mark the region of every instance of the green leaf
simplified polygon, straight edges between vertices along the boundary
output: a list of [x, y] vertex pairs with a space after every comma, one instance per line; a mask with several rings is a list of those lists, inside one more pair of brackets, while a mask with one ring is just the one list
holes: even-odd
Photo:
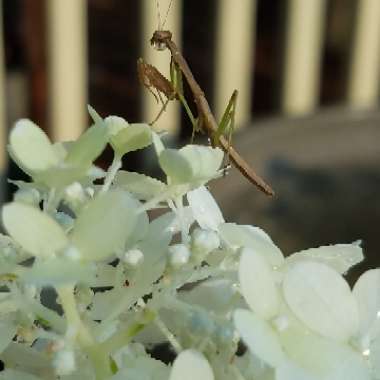
[[126, 192], [122, 190], [113, 190], [99, 195], [88, 203], [87, 207], [82, 210], [78, 217], [74, 226], [72, 237], [72, 241], [75, 246], [80, 252], [83, 258], [91, 260], [103, 260], [118, 251], [123, 250], [126, 242], [136, 223], [136, 210], [139, 203]]
[[87, 129], [80, 137], [80, 138], [71, 145], [65, 160], [66, 163], [71, 165], [86, 166], [90, 166], [95, 159], [101, 154], [105, 147], [108, 142], [108, 133], [107, 128], [103, 125], [96, 125]]
[[139, 173], [125, 171], [119, 170], [115, 178], [114, 184], [136, 195], [140, 199], [146, 200], [158, 195], [165, 190], [166, 185], [162, 182], [156, 179]]
[[4, 206], [2, 212], [2, 219], [5, 228], [14, 240], [22, 246], [25, 250], [38, 257], [50, 257], [55, 254], [60, 252], [68, 245], [68, 240], [63, 230], [59, 224], [47, 214], [31, 206], [21, 203], [13, 202]]
[[53, 167], [58, 164], [59, 158], [52, 146], [51, 142], [45, 133], [39, 127], [29, 120], [25, 119], [20, 119], [15, 125], [11, 131], [9, 139], [10, 141], [9, 150], [12, 157], [15, 161], [27, 174], [31, 174], [34, 172], [44, 170]]
[[110, 138], [110, 143], [113, 148], [118, 155], [121, 156], [129, 152], [137, 150], [142, 149], [148, 146], [152, 143], [152, 135], [150, 126], [148, 124], [144, 124], [131, 124], [126, 127], [122, 129], [115, 135]]

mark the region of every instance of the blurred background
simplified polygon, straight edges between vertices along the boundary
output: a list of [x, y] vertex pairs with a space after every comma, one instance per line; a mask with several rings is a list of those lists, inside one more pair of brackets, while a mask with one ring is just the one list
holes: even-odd
[[[45, 130], [53, 140], [69, 140], [78, 137], [89, 124], [86, 105], [91, 104], [101, 116], [118, 115], [131, 122], [152, 120], [160, 108], [150, 93], [139, 84], [135, 63], [140, 56], [169, 76], [169, 52], [157, 52], [148, 44], [153, 31], [161, 26], [172, 31], [174, 40], [180, 47], [217, 117], [221, 116], [235, 87], [239, 93], [233, 144], [245, 158], [274, 188], [277, 196], [269, 198], [260, 193], [233, 168], [227, 177], [213, 182], [210, 186], [228, 221], [257, 225], [265, 229], [286, 254], [309, 247], [338, 243], [348, 243], [361, 239], [368, 259], [353, 273], [354, 278], [365, 268], [379, 265], [380, 189], [380, 0], [173, 0], [169, 10], [169, 0], [1, 0], [0, 69], [0, 166], [3, 174], [2, 199], [9, 200], [12, 189], [5, 182], [6, 177], [21, 178], [22, 174], [10, 162], [5, 149], [8, 130], [19, 117], [29, 117]], [[191, 125], [177, 103], [172, 101], [154, 128], [171, 131], [170, 145], [189, 143]], [[125, 156], [124, 167], [130, 170], [144, 170], [155, 173], [149, 157], [140, 154]], [[107, 150], [98, 163], [106, 169], [113, 155]], [[191, 94], [185, 89], [186, 98], [193, 104]]]

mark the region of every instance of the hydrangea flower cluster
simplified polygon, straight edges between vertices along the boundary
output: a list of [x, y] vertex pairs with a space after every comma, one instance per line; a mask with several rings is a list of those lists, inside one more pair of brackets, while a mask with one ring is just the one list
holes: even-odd
[[[2, 222], [8, 235], [0, 235], [0, 358], [6, 368], [0, 374], [0, 379], [17, 380], [55, 379], [68, 380], [319, 380], [357, 380], [380, 379], [380, 269], [366, 271], [351, 290], [343, 276], [351, 267], [364, 259], [359, 243], [334, 245], [307, 250], [285, 257], [265, 232], [257, 227], [226, 223], [220, 209], [204, 184], [222, 175], [222, 150], [190, 144], [179, 150], [165, 148], [160, 136], [144, 124], [130, 124], [120, 117], [112, 116], [103, 119], [90, 107], [94, 123], [77, 141], [52, 144], [44, 132], [29, 120], [19, 120], [10, 133], [9, 151], [13, 159], [31, 178], [31, 182], [13, 181], [18, 187], [13, 200], [2, 208]], [[120, 170], [122, 157], [129, 152], [150, 146], [154, 147], [159, 164], [167, 178], [165, 182], [137, 173]], [[106, 173], [93, 163], [108, 143], [114, 150], [114, 160]], [[173, 363], [165, 363], [151, 355], [152, 348], [161, 343], [169, 344], [175, 356]]]

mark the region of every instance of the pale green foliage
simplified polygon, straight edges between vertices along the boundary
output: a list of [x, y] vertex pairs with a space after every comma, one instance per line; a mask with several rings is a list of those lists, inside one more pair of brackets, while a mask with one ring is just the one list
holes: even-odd
[[[221, 175], [222, 150], [204, 146], [188, 145], [180, 149], [166, 149], [159, 135], [146, 124], [130, 124], [120, 117], [110, 116], [103, 120], [90, 106], [89, 111], [94, 123], [77, 141], [52, 144], [44, 132], [29, 120], [20, 120], [11, 131], [9, 149], [14, 160], [31, 178], [31, 182], [14, 181], [18, 188], [13, 200], [2, 208], [2, 222], [8, 235], [0, 235], [0, 357], [6, 368], [0, 375], [0, 379], [87, 380], [346, 380], [380, 379], [380, 269], [366, 271], [351, 290], [342, 275], [364, 258], [359, 243], [320, 247], [296, 253], [287, 258], [264, 231], [258, 227], [226, 223], [218, 206], [205, 184]], [[162, 181], [142, 174], [120, 170], [122, 155], [152, 145], [163, 173], [167, 177]], [[171, 365], [150, 356], [147, 350], [158, 343], [167, 343], [177, 356]], [[109, 142], [114, 151], [114, 159], [106, 174], [93, 163]], [[236, 355], [240, 338], [248, 348], [242, 356]], [[103, 179], [103, 185], [93, 183], [98, 179]]]

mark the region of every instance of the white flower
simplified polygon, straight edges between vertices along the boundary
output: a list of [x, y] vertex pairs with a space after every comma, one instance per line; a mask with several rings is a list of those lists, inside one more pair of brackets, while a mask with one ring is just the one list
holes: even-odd
[[264, 255], [255, 250], [244, 248], [241, 255], [239, 271], [239, 277], [242, 293], [251, 310], [237, 310], [234, 314], [234, 322], [242, 338], [252, 353], [276, 370], [276, 380], [313, 379], [331, 380], [356, 379], [370, 379], [370, 370], [361, 352], [355, 349], [350, 343], [358, 335], [359, 317], [358, 305], [348, 285], [341, 275], [324, 263], [307, 259], [298, 259], [277, 269], [271, 265], [270, 255]]
[[169, 256], [170, 264], [174, 267], [179, 267], [184, 265], [188, 262], [191, 255], [191, 253], [188, 247], [184, 244], [176, 244], [169, 247]]

